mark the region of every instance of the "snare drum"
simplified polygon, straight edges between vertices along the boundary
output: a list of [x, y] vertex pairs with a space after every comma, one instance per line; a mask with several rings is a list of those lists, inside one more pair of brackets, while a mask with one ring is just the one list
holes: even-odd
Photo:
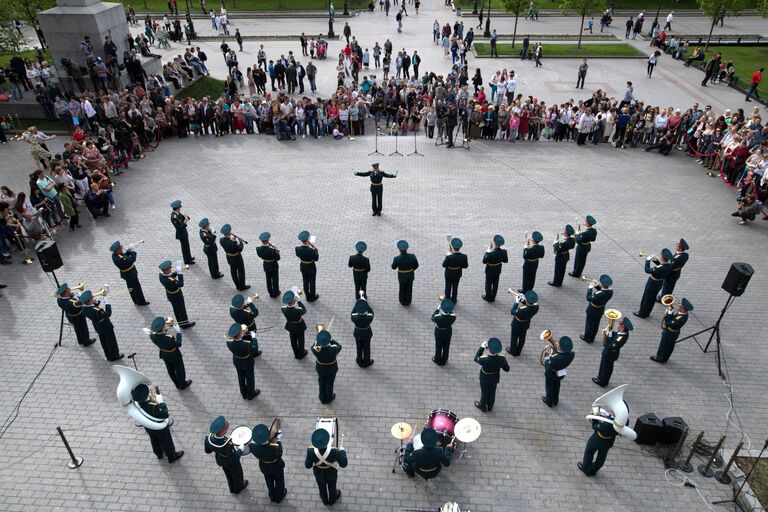
[[230, 438], [233, 444], [242, 450], [242, 454], [250, 454], [250, 444], [252, 436], [252, 432], [250, 428], [246, 426], [237, 426], [232, 432]]
[[329, 442], [329, 446], [337, 448], [339, 447], [338, 430], [338, 418], [318, 418], [316, 424], [315, 429], [324, 429], [329, 433], [330, 437]]
[[[438, 409], [432, 411], [424, 428], [432, 428], [437, 432], [438, 436], [437, 446], [444, 447], [450, 444], [454, 438], [454, 428], [459, 419], [457, 415], [449, 410], [442, 409]], [[416, 447], [414, 442], [414, 449]]]

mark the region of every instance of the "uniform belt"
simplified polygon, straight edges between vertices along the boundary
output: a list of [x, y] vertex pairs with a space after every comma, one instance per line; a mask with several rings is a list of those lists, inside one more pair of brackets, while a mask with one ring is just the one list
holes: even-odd
[[297, 321], [290, 321], [289, 323], [297, 324], [303, 322], [303, 319], [301, 319]]
[[366, 270], [365, 268], [361, 268], [361, 269], [353, 267], [353, 271], [358, 272], [365, 272]]
[[445, 267], [449, 270], [461, 270], [461, 267]]
[[162, 352], [171, 353], [177, 351], [177, 348], [169, 349], [171, 350], [165, 349], [160, 348], [159, 350]]
[[590, 242], [579, 242], [580, 245], [590, 245]]
[[205, 244], [204, 242], [204, 246], [205, 248], [209, 248], [213, 245], [211, 244]]
[[239, 356], [235, 355], [234, 357], [238, 359], [247, 359], [251, 357], [251, 355], [250, 350], [248, 354], [249, 355], [243, 356]]
[[673, 268], [673, 270], [671, 271], [676, 272], [680, 272], [681, 270], [681, 268]]
[[239, 253], [232, 253], [226, 252], [224, 253], [228, 256], [233, 256], [231, 257], [237, 256], [241, 253], [237, 252]]
[[330, 465], [320, 464], [322, 465], [316, 465], [313, 467], [320, 469], [330, 469], [334, 467]]
[[413, 272], [413, 269], [409, 269], [405, 270], [398, 269], [398, 272], [402, 273], [406, 273]]
[[312, 264], [316, 262], [312, 261], [309, 261], [301, 260], [301, 263], [306, 264]]
[[331, 362], [324, 362], [316, 361], [317, 364], [325, 366], [330, 365], [336, 364], [336, 362], [338, 361], [334, 360]]
[[382, 186], [382, 183], [373, 183], [372, 181], [371, 185], [374, 186]]
[[82, 313], [82, 308], [78, 313], [74, 314], [67, 313], [67, 317], [72, 318], [80, 316]]
[[490, 375], [495, 375], [499, 373], [497, 372], [487, 372], [483, 369], [481, 369], [481, 371], [483, 374]]
[[107, 318], [102, 318], [95, 321], [98, 323], [100, 323], [105, 321], [106, 319]]
[[526, 261], [538, 261], [539, 258], [534, 258], [532, 259], [526, 258]]
[[276, 462], [280, 459], [276, 458], [275, 459], [268, 461], [260, 460], [260, 462], [267, 464], [271, 464]]
[[134, 269], [135, 268], [135, 264], [131, 264], [131, 266], [125, 269], [120, 269], [120, 272], [127, 272]]
[[274, 262], [277, 260], [273, 259], [263, 259], [264, 264], [265, 263], [269, 263]]
[[520, 318], [516, 315], [514, 315], [514, 319], [520, 322], [527, 322], [530, 320], [524, 320]]
[[424, 472], [432, 472], [437, 470], [438, 468], [439, 467], [427, 468], [420, 468], [419, 466], [418, 470]]
[[596, 431], [596, 433], [600, 438], [608, 440], [613, 439], [613, 437], [603, 435], [603, 434], [598, 431]]
[[590, 301], [590, 305], [595, 308], [598, 308], [605, 307], [604, 303], [603, 305], [597, 305], [591, 302]]
[[360, 330], [371, 330], [370, 325], [369, 326], [363, 327], [355, 326], [355, 329]]
[[679, 332], [679, 329], [669, 328], [671, 327], [666, 327], [666, 329], [670, 332]]
[[181, 288], [179, 288], [174, 291], [169, 291], [171, 290], [166, 289], [166, 293], [169, 294], [175, 294], [181, 291]]
[[650, 279], [654, 281], [660, 281], [663, 279], [661, 278], [657, 278], [651, 275], [652, 276], [649, 276]]
[[497, 262], [499, 263], [487, 263], [487, 266], [491, 266], [493, 267], [497, 266], [502, 265], [502, 262]]
[[437, 327], [436, 325], [435, 329], [440, 330], [447, 330], [450, 328], [446, 327]]

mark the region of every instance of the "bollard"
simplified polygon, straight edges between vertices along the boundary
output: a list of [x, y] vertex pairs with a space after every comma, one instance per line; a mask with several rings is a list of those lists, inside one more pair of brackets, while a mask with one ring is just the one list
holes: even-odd
[[57, 425], [57, 431], [61, 438], [71, 458], [71, 462], [68, 463], [68, 467], [71, 469], [75, 469], [82, 465], [85, 460], [81, 457], [76, 457], [73, 452], [61, 428]]
[[697, 469], [701, 475], [708, 478], [713, 476], [713, 471], [711, 470], [711, 466], [714, 461], [717, 457], [717, 455], [721, 448], [726, 436], [722, 435], [719, 440], [712, 453], [706, 465], [699, 465]]
[[665, 468], [676, 467], [675, 459], [679, 453], [687, 437], [689, 430], [687, 426], [686, 426], [683, 433], [681, 435], [672, 452], [667, 455], [664, 460]]
[[723, 484], [731, 484], [731, 479], [728, 473], [731, 466], [738, 454], [743, 445], [743, 441], [740, 441], [736, 447], [731, 457], [722, 471], [717, 471], [715, 474], [715, 479], [719, 482]]
[[691, 461], [693, 455], [696, 447], [700, 442], [704, 435], [704, 431], [701, 431], [692, 445], [691, 444], [690, 450], [688, 455], [684, 461], [678, 461], [676, 465], [678, 469], [684, 472], [689, 473], [693, 472], [693, 467]]

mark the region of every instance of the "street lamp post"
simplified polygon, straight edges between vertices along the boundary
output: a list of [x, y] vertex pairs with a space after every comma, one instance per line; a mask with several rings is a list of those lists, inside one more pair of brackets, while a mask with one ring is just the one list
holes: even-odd
[[334, 8], [332, 2], [329, 0], [329, 7], [328, 16], [329, 14], [328, 22], [329, 26], [328, 33], [328, 39], [333, 38], [336, 36], [335, 35], [333, 27], [334, 17]]
[[655, 17], [655, 19], [651, 27], [651, 31], [650, 35], [652, 35], [654, 28], [659, 25], [659, 19], [660, 11], [662, 3], [662, 0], [659, 0]]
[[484, 33], [484, 37], [491, 37], [490, 25], [491, 13], [491, 0], [489, 0], [486, 21], [485, 29]]
[[478, 9], [477, 11], [478, 5], [478, 0], [474, 0], [473, 3], [473, 14], [476, 15], [478, 14]]

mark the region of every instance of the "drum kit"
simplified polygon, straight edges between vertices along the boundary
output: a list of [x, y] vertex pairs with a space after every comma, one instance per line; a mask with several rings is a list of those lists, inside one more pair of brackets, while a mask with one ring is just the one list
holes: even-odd
[[[480, 423], [475, 418], [465, 418], [461, 419], [452, 411], [445, 409], [436, 409], [431, 412], [426, 421], [423, 429], [430, 428], [436, 431], [438, 435], [437, 447], [443, 448], [455, 444], [455, 440], [460, 443], [461, 449], [458, 461], [464, 456], [467, 450], [467, 445], [479, 438], [481, 431]], [[392, 472], [395, 473], [395, 469], [398, 465], [406, 470], [404, 461], [405, 441], [409, 439], [415, 451], [423, 448], [420, 434], [413, 435], [415, 430], [408, 422], [397, 422], [391, 428], [391, 435], [400, 441], [400, 445], [395, 451], [396, 457]]]

